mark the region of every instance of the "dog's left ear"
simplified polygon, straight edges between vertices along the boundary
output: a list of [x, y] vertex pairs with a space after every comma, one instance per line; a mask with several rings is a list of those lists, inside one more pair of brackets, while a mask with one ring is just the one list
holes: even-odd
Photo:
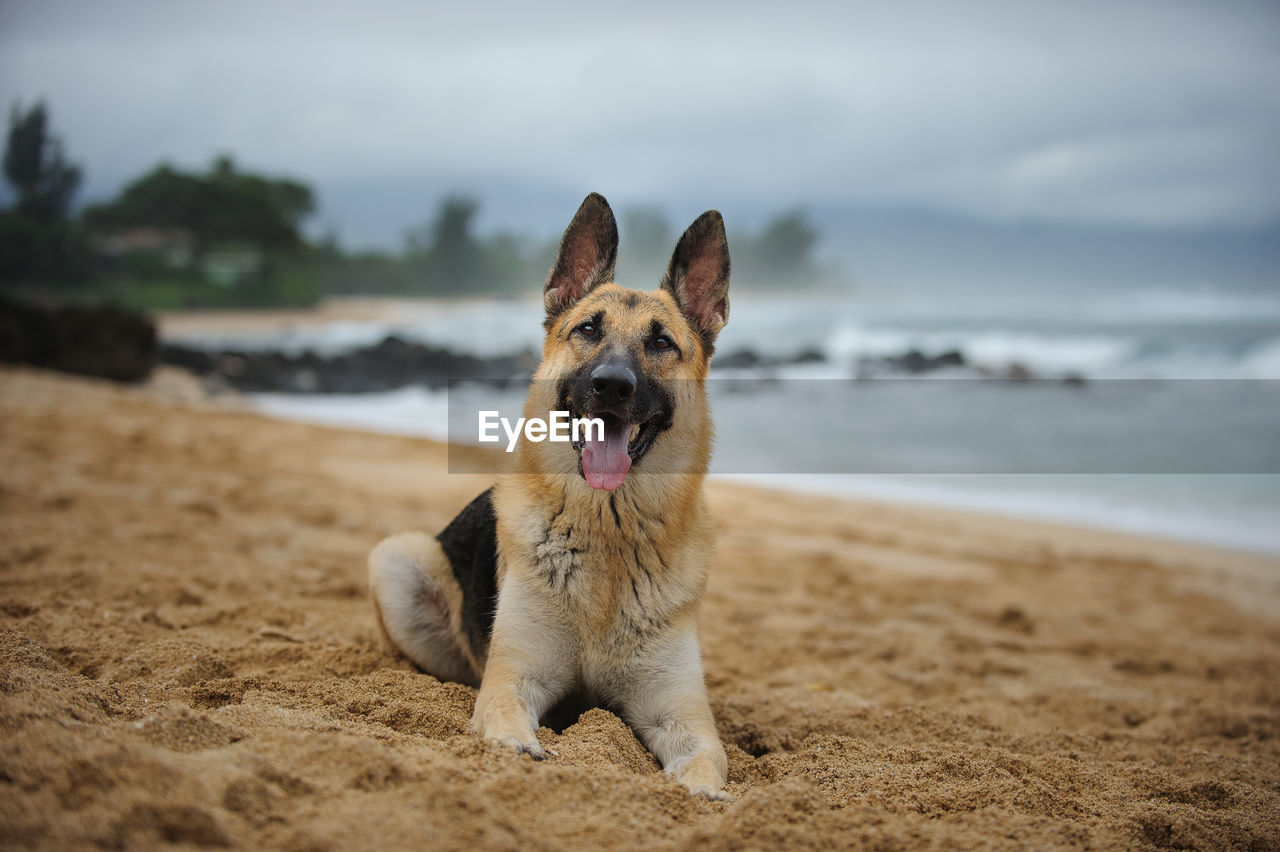
[[562, 237], [558, 253], [544, 288], [544, 301], [549, 325], [553, 318], [598, 286], [611, 280], [614, 275], [619, 240], [617, 224], [609, 204], [603, 196], [593, 192], [585, 199]]
[[671, 293], [681, 310], [699, 332], [710, 350], [716, 336], [727, 322], [729, 306], [727, 293], [730, 279], [730, 259], [722, 214], [713, 210], [704, 213], [687, 229], [678, 242], [661, 287]]

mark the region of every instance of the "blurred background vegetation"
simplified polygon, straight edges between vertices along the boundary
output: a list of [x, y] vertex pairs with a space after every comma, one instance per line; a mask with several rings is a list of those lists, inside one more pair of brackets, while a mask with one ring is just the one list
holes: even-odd
[[[15, 105], [10, 114], [3, 168], [14, 201], [0, 213], [0, 285], [9, 292], [51, 298], [106, 301], [143, 309], [309, 306], [329, 295], [389, 295], [411, 297], [525, 296], [535, 294], [553, 259], [557, 241], [508, 232], [481, 235], [475, 227], [480, 201], [462, 194], [443, 198], [430, 220], [406, 233], [401, 251], [345, 251], [334, 233], [309, 240], [305, 228], [319, 206], [310, 185], [299, 179], [256, 174], [240, 168], [230, 155], [221, 155], [203, 172], [186, 172], [163, 163], [127, 184], [115, 199], [77, 209], [73, 201], [85, 175], [69, 158], [44, 102], [29, 107]], [[838, 273], [814, 260], [819, 233], [800, 209], [780, 214], [755, 233], [730, 233], [736, 287], [807, 287], [838, 282]], [[680, 233], [658, 210], [641, 208], [622, 211], [619, 279], [642, 286], [655, 285]]]

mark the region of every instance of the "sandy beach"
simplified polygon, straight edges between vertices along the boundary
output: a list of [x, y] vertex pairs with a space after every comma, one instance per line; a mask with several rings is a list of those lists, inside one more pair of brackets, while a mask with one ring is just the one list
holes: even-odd
[[375, 296], [371, 297], [331, 297], [310, 308], [251, 310], [177, 310], [156, 312], [155, 317], [160, 335], [166, 340], [179, 340], [189, 336], [203, 337], [229, 333], [249, 333], [263, 331], [279, 334], [292, 329], [323, 325], [338, 321], [370, 321], [385, 320], [429, 312], [433, 304], [430, 300], [397, 299]]
[[668, 778], [616, 715], [595, 709], [560, 731], [539, 732], [551, 756], [540, 764], [483, 746], [467, 729], [475, 692], [422, 674], [381, 647], [365, 590], [364, 556], [387, 533], [440, 529], [487, 481], [446, 473], [446, 448], [434, 442], [282, 422], [183, 392], [179, 379], [134, 389], [32, 371], [0, 369], [0, 846], [45, 848], [199, 845], [298, 849], [837, 848], [1280, 848], [1280, 560], [1266, 556], [948, 511], [782, 493], [715, 483], [708, 488], [720, 544], [700, 622], [708, 687], [730, 762], [729, 805], [693, 798]]

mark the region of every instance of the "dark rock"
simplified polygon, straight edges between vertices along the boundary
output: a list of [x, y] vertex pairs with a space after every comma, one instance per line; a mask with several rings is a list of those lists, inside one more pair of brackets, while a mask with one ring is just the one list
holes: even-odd
[[329, 357], [310, 352], [287, 354], [276, 351], [227, 351], [213, 352], [170, 344], [160, 346], [159, 359], [164, 363], [179, 366], [238, 390], [250, 392], [324, 393], [361, 393], [386, 391], [408, 386], [445, 387], [450, 380], [502, 383], [527, 379], [534, 365], [532, 354], [488, 358], [456, 353], [446, 349], [424, 345], [392, 336], [373, 346]]
[[796, 364], [819, 363], [826, 361], [825, 355], [815, 349], [806, 349], [794, 356], [784, 357], [771, 357], [763, 356], [750, 349], [741, 349], [728, 354], [716, 355], [711, 364], [712, 369], [740, 369], [776, 367]]
[[1005, 376], [1009, 381], [1030, 381], [1037, 378], [1036, 374], [1028, 367], [1018, 362], [1013, 362], [1007, 368]]
[[731, 369], [738, 368], [751, 368], [759, 366], [762, 360], [758, 354], [751, 350], [745, 349], [718, 356], [712, 362], [714, 367]]
[[892, 372], [904, 372], [912, 374], [920, 374], [946, 368], [967, 366], [963, 353], [957, 350], [951, 350], [936, 356], [927, 356], [915, 348], [900, 356], [885, 357], [867, 366], [877, 366]]
[[[1030, 383], [1042, 380], [1042, 377], [1037, 374], [1030, 368], [1019, 362], [1012, 362], [1002, 367], [993, 367], [979, 366], [975, 368], [978, 374], [984, 378], [1005, 381], [1013, 383]], [[1070, 380], [1064, 383], [1071, 384]]]
[[153, 365], [156, 346], [156, 330], [150, 318], [142, 314], [111, 306], [69, 305], [48, 305], [15, 301], [0, 296], [0, 362], [21, 364], [124, 382], [136, 382], [146, 379]]
[[931, 368], [931, 359], [926, 358], [919, 350], [914, 349], [897, 359], [895, 366], [902, 370], [911, 373], [919, 373], [927, 371]]

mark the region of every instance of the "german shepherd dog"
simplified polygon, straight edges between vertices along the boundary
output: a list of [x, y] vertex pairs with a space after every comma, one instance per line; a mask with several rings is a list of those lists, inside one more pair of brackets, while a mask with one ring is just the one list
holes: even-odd
[[723, 219], [715, 210], [702, 214], [680, 238], [658, 291], [627, 290], [612, 282], [619, 241], [615, 217], [603, 196], [588, 195], [565, 232], [544, 289], [546, 341], [523, 414], [546, 419], [552, 410], [604, 421], [605, 431], [575, 442], [519, 442], [512, 471], [470, 504], [435, 539], [413, 531], [379, 543], [369, 559], [371, 593], [381, 628], [389, 644], [435, 677], [480, 686], [471, 725], [482, 738], [540, 760], [545, 754], [534, 733], [544, 712], [569, 695], [617, 710], [671, 775], [695, 793], [721, 800], [728, 767], [705, 692], [696, 621], [712, 555], [712, 530], [702, 491], [713, 436], [704, 386], [716, 336], [727, 322], [730, 263]]

